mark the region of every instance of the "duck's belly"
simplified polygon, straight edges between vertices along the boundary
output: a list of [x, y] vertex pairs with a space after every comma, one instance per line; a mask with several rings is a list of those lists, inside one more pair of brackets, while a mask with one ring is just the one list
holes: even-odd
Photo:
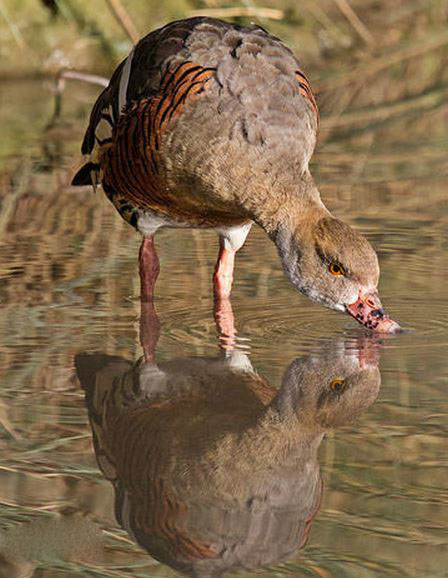
[[170, 188], [165, 185], [160, 187], [164, 194], [156, 193], [149, 189], [140, 189], [138, 199], [130, 188], [123, 182], [111, 182], [103, 178], [102, 186], [105, 193], [124, 220], [125, 220], [145, 236], [151, 236], [161, 227], [179, 228], [217, 229], [235, 227], [251, 222], [247, 215], [242, 215], [241, 210], [231, 206], [219, 206], [219, 203], [210, 203], [207, 198], [199, 194], [194, 194], [189, 191], [181, 190], [177, 193], [173, 193]]
[[146, 236], [152, 235], [159, 229], [163, 227], [176, 228], [188, 228], [225, 230], [229, 228], [239, 227], [253, 222], [240, 217], [236, 218], [220, 218], [212, 214], [210, 217], [186, 218], [182, 216], [177, 216], [173, 218], [155, 211], [147, 210], [138, 210], [138, 216], [136, 226], [137, 230]]
[[227, 221], [222, 223], [204, 220], [191, 222], [186, 220], [175, 220], [150, 211], [140, 211], [136, 226], [137, 230], [145, 236], [153, 236], [157, 230], [164, 227], [175, 228], [190, 228], [215, 229], [222, 239], [226, 248], [236, 251], [243, 245], [249, 232], [253, 222], [249, 220], [236, 220], [232, 222]]

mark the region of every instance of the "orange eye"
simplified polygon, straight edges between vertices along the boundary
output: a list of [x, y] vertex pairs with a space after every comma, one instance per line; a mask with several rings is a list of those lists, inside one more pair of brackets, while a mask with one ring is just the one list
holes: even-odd
[[329, 386], [332, 391], [336, 392], [341, 391], [345, 383], [345, 380], [341, 378], [336, 378], [331, 381]]
[[341, 276], [345, 275], [345, 270], [342, 265], [336, 262], [331, 262], [328, 269], [331, 274], [335, 276]]

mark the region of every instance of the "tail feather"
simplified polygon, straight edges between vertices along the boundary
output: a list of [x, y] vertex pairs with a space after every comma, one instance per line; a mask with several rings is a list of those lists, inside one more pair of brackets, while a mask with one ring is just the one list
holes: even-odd
[[90, 185], [94, 186], [96, 184], [92, 177], [92, 173], [95, 173], [99, 171], [99, 164], [92, 162], [86, 162], [77, 172], [74, 176], [72, 180], [72, 186], [83, 186]]

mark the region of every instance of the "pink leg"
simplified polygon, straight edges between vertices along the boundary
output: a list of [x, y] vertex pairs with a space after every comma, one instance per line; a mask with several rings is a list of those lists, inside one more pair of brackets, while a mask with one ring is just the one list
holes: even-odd
[[220, 244], [219, 254], [214, 273], [214, 289], [215, 299], [228, 299], [230, 296], [233, 280], [233, 274], [235, 258], [235, 251], [230, 250], [225, 248], [223, 244]]
[[139, 253], [139, 269], [141, 284], [141, 298], [142, 302], [152, 301], [154, 296], [154, 288], [160, 269], [159, 260], [155, 249], [154, 236], [143, 238]]
[[140, 330], [140, 342], [143, 350], [144, 356], [146, 362], [155, 363], [155, 350], [160, 334], [160, 324], [158, 316], [152, 301], [148, 302], [141, 301]]
[[232, 349], [235, 343], [236, 333], [232, 308], [231, 303], [229, 298], [232, 286], [235, 257], [235, 251], [224, 248], [224, 243], [221, 242], [217, 261], [214, 274], [214, 294], [215, 298], [214, 315], [221, 345], [225, 349]]
[[230, 300], [227, 298], [222, 299], [215, 299], [214, 314], [215, 321], [218, 332], [221, 347], [228, 350], [233, 349], [235, 345], [237, 332], [236, 332], [233, 312]]
[[155, 350], [160, 333], [160, 323], [153, 302], [155, 284], [160, 268], [159, 261], [155, 250], [154, 237], [145, 237], [142, 242], [139, 255], [139, 268], [141, 284], [141, 304], [140, 327], [140, 340], [143, 350], [146, 362], [154, 362], [155, 354]]

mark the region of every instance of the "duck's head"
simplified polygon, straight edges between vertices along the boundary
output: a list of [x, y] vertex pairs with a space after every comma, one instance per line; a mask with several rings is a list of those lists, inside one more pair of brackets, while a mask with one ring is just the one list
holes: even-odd
[[377, 256], [367, 239], [343, 222], [328, 214], [310, 222], [301, 221], [298, 225], [279, 229], [275, 239], [286, 273], [296, 288], [313, 301], [335, 310], [347, 313], [370, 330], [383, 333], [394, 333], [400, 331], [400, 326], [388, 317], [383, 308], [377, 290], [379, 278], [379, 266]]

